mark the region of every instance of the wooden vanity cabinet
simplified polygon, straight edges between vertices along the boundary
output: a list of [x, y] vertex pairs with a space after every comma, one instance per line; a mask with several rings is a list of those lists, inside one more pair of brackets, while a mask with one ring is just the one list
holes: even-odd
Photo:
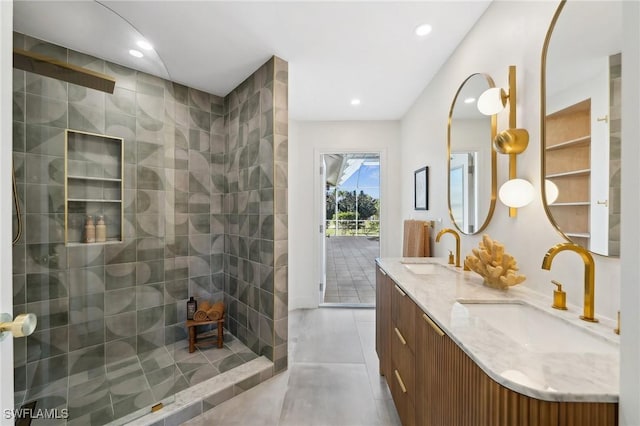
[[419, 307], [378, 267], [376, 311], [376, 346], [380, 360], [381, 373], [385, 376], [403, 426], [515, 426], [612, 426], [618, 424], [618, 403], [563, 402], [543, 401], [513, 391], [494, 381]]
[[415, 343], [415, 304], [386, 274], [383, 270], [378, 267], [377, 272], [376, 295], [376, 349], [380, 363], [380, 374], [384, 376], [389, 387], [400, 418], [404, 425], [415, 425], [415, 357], [414, 353]]
[[380, 375], [387, 377], [387, 382], [391, 372], [391, 326], [392, 322], [391, 317], [391, 295], [393, 285], [392, 281], [380, 267], [376, 267], [376, 350], [379, 360], [379, 369]]

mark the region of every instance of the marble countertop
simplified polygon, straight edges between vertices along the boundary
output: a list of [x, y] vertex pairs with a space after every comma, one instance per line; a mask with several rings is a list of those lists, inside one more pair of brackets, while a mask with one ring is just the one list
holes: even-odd
[[[386, 272], [407, 295], [441, 327], [444, 332], [494, 380], [512, 390], [531, 397], [548, 401], [595, 402], [617, 402], [619, 393], [619, 337], [611, 331], [615, 326], [611, 320], [603, 319], [598, 323], [590, 323], [580, 320], [581, 307], [569, 306], [569, 310], [562, 311], [551, 308], [553, 287], [546, 297], [519, 285], [505, 291], [488, 288], [482, 284], [482, 279], [478, 274], [448, 265], [445, 258], [382, 258], [375, 261]], [[513, 339], [486, 320], [467, 309], [465, 303], [492, 302], [521, 303], [542, 311], [584, 331], [589, 339], [607, 350], [590, 352], [558, 351], [550, 347], [534, 349]], [[429, 274], [420, 275], [410, 272], [406, 265], [417, 263], [438, 263]], [[553, 333], [552, 329], [543, 332]]]

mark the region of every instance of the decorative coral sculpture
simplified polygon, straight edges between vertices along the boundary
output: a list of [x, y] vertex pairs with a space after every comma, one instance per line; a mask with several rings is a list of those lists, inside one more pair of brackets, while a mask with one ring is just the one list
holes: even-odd
[[518, 269], [516, 260], [504, 251], [504, 245], [496, 241], [492, 240], [489, 236], [485, 234], [477, 249], [472, 249], [472, 253], [465, 258], [465, 266], [482, 276], [484, 279], [484, 284], [492, 288], [505, 289], [523, 282], [527, 276], [517, 274]]

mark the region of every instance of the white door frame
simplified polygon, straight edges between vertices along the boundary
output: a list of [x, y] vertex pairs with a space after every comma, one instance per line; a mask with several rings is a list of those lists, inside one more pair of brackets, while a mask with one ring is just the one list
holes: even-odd
[[[0, 0], [0, 151], [0, 284], [0, 313], [7, 313], [13, 316], [12, 263], [12, 210], [11, 206], [12, 196], [11, 173], [12, 151], [12, 125], [13, 85], [12, 81], [13, 71], [13, 4], [12, 0]], [[14, 421], [11, 415], [11, 411], [14, 407], [13, 382], [13, 339], [10, 335], [0, 343], [0, 409], [0, 425], [13, 425]]]
[[[324, 173], [320, 170], [323, 163], [323, 155], [328, 154], [376, 153], [379, 155], [380, 167], [380, 179], [379, 183], [380, 197], [379, 226], [379, 256], [382, 256], [383, 250], [383, 236], [384, 230], [383, 221], [385, 209], [385, 205], [384, 198], [386, 194], [386, 186], [387, 178], [386, 173], [387, 153], [387, 149], [346, 149], [343, 147], [336, 147], [334, 148], [314, 148], [314, 212], [313, 216], [315, 220], [314, 225], [317, 237], [315, 245], [316, 249], [315, 258], [317, 259], [316, 264], [316, 272], [314, 275], [317, 279], [318, 283], [322, 285], [323, 291], [319, 292], [318, 306], [323, 303], [324, 295], [326, 288], [326, 275], [325, 236], [324, 227], [326, 224], [324, 219], [325, 213], [325, 190], [326, 182], [323, 182]], [[319, 232], [319, 225], [323, 226], [323, 231]]]

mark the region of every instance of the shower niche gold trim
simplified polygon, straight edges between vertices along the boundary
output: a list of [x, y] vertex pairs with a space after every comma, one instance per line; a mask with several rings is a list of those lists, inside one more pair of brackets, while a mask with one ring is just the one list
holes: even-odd
[[[123, 242], [124, 232], [124, 140], [121, 138], [69, 129], [65, 129], [65, 242], [66, 246], [111, 244]], [[106, 226], [106, 241], [85, 243], [85, 224], [89, 215], [95, 224], [98, 217], [103, 216]]]

